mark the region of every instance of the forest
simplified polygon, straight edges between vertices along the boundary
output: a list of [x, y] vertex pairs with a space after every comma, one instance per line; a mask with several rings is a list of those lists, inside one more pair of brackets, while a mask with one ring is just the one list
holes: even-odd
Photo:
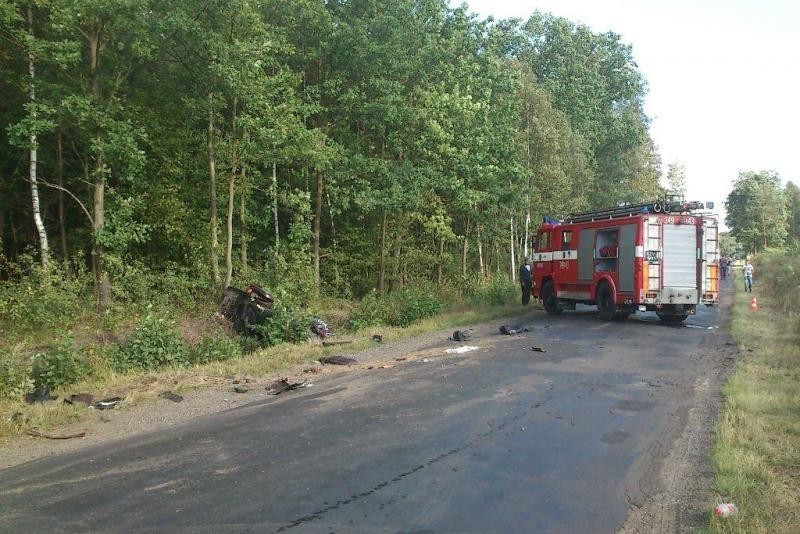
[[0, 12], [0, 229], [3, 279], [18, 279], [37, 265], [51, 265], [63, 278], [86, 276], [98, 309], [138, 299], [176, 283], [190, 293], [215, 292], [224, 286], [255, 281], [308, 296], [361, 297], [374, 289], [381, 295], [419, 280], [441, 284], [511, 272], [530, 242], [530, 227], [544, 214], [557, 216], [588, 207], [651, 198], [659, 191], [659, 162], [641, 105], [647, 86], [629, 48], [615, 33], [599, 33], [561, 18], [535, 12], [526, 20], [484, 20], [443, 0], [356, 1], [274, 0], [36, 0], [3, 3]]

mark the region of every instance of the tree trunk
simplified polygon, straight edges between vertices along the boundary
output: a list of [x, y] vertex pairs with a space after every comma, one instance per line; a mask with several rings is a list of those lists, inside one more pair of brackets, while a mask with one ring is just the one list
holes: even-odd
[[470, 224], [471, 222], [469, 217], [466, 217], [465, 228], [463, 243], [462, 254], [462, 276], [465, 277], [467, 276], [467, 258], [469, 238]]
[[397, 228], [393, 245], [392, 255], [393, 261], [393, 277], [390, 286], [390, 290], [393, 291], [402, 287], [402, 280], [400, 275], [401, 271], [400, 260], [403, 235], [403, 230], [398, 220]]
[[275, 239], [275, 255], [277, 259], [279, 252], [280, 241], [278, 215], [278, 188], [276, 170], [276, 162], [273, 158], [272, 169], [272, 183], [273, 205], [273, 220]]
[[[65, 223], [66, 212], [66, 208], [64, 199], [63, 164], [62, 135], [60, 126], [57, 131], [56, 143], [57, 155], [57, 185], [59, 186], [58, 195], [58, 214], [60, 238], [62, 258], [66, 262], [68, 259], [68, 254]], [[69, 273], [69, 269], [67, 269], [66, 273]]]
[[[100, 233], [104, 225], [104, 201], [106, 180], [105, 179], [105, 167], [102, 152], [95, 155], [95, 168], [93, 202], [93, 266], [98, 299], [98, 308], [101, 313], [107, 311], [111, 303], [111, 284], [109, 276], [105, 268], [104, 253], [104, 248], [98, 241]], [[92, 94], [94, 99], [94, 105], [99, 107], [101, 101], [99, 73], [100, 30], [95, 23], [88, 38]], [[100, 135], [99, 125], [95, 125], [95, 136], [99, 142]]]
[[[41, 214], [39, 196], [37, 177], [37, 135], [33, 126], [29, 137], [30, 145], [29, 177], [32, 199], [32, 211], [35, 224], [39, 237], [42, 265], [46, 268], [49, 262], [49, 246], [46, 232]], [[31, 110], [32, 120], [35, 124], [37, 117], [37, 113], [35, 107], [36, 100], [35, 83], [35, 73], [34, 58], [32, 50], [28, 50], [29, 92], [29, 100], [32, 106]], [[31, 5], [29, 2], [27, 12], [29, 35], [33, 40], [33, 14]]]
[[234, 96], [232, 115], [232, 130], [231, 167], [229, 175], [228, 201], [227, 212], [227, 231], [226, 254], [226, 274], [224, 287], [228, 287], [231, 283], [233, 270], [232, 254], [233, 240], [233, 217], [234, 207], [235, 179], [238, 165], [237, 163], [236, 142], [236, 130], [237, 110], [238, 100]]
[[514, 220], [513, 215], [510, 220], [510, 262], [511, 276], [512, 282], [516, 282], [516, 272], [515, 251], [516, 243], [515, 245], [514, 226]]
[[529, 256], [528, 244], [529, 242], [529, 230], [531, 218], [530, 217], [530, 202], [528, 199], [528, 209], [526, 213], [525, 225], [524, 238], [524, 255], [525, 257]]
[[240, 208], [239, 212], [240, 224], [240, 254], [241, 268], [243, 272], [246, 272], [248, 268], [248, 247], [247, 236], [246, 213], [246, 198], [247, 194], [245, 182], [246, 180], [246, 167], [242, 163], [240, 173]]
[[326, 198], [329, 210], [329, 214], [331, 226], [331, 232], [333, 255], [333, 264], [336, 287], [338, 288], [340, 283], [340, 275], [338, 265], [337, 244], [337, 240], [332, 204], [328, 190], [326, 190]]
[[379, 270], [378, 291], [381, 296], [385, 293], [385, 249], [386, 241], [387, 219], [385, 208], [382, 212], [382, 216], [379, 246]]
[[214, 148], [214, 124], [213, 93], [208, 93], [208, 103], [209, 109], [207, 135], [208, 159], [210, 186], [210, 222], [211, 234], [210, 257], [212, 270], [213, 280], [215, 287], [219, 287], [221, 282], [218, 258], [218, 233], [217, 210], [216, 160]]
[[479, 260], [479, 266], [481, 278], [485, 277], [484, 263], [483, 252], [483, 248], [481, 238], [481, 229], [480, 225], [477, 225], [477, 244]]
[[319, 298], [321, 281], [320, 272], [320, 243], [321, 229], [322, 207], [323, 179], [323, 174], [319, 171], [316, 175], [315, 200], [315, 212], [313, 236], [314, 273], [314, 289], [315, 297]]
[[439, 239], [438, 254], [437, 277], [437, 285], [441, 285], [443, 276], [443, 263], [444, 257], [443, 259], [444, 245], [444, 236], [442, 235]]

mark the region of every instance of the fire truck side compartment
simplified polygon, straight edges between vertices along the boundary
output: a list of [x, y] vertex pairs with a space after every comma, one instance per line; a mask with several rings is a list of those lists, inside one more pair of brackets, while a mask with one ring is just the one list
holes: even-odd
[[578, 280], [589, 282], [593, 281], [594, 267], [594, 246], [595, 228], [585, 228], [580, 230], [579, 236], [578, 255]]

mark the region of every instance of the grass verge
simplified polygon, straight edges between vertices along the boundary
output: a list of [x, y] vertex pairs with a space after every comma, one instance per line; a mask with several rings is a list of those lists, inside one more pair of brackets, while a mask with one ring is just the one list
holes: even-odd
[[[771, 308], [757, 292], [747, 294], [737, 287], [732, 313], [731, 331], [743, 355], [722, 391], [726, 402], [717, 430], [717, 436], [712, 456], [715, 473], [715, 485], [721, 502], [734, 502], [739, 512], [727, 518], [709, 517], [709, 532], [740, 533], [800, 533], [800, 336], [795, 329], [796, 318]], [[748, 308], [753, 295], [758, 296], [760, 309], [754, 313]]]
[[372, 334], [381, 334], [384, 343], [404, 339], [447, 328], [461, 327], [498, 318], [520, 315], [531, 311], [532, 307], [523, 308], [518, 304], [468, 306], [463, 303], [431, 318], [418, 321], [406, 327], [373, 327], [359, 330], [355, 335], [341, 336], [354, 341], [344, 346], [324, 347], [313, 343], [284, 344], [256, 351], [238, 358], [187, 367], [168, 367], [155, 370], [118, 373], [109, 367], [106, 359], [95, 364], [92, 378], [52, 391], [59, 396], [59, 401], [27, 405], [18, 401], [0, 400], [0, 441], [4, 441], [33, 427], [50, 431], [81, 420], [86, 413], [85, 408], [61, 404], [60, 399], [73, 393], [90, 393], [97, 399], [113, 396], [124, 397], [126, 407], [154, 398], [165, 390], [179, 392], [215, 384], [228, 383], [230, 378], [236, 376], [260, 377], [280, 372], [296, 364], [313, 362], [322, 356], [335, 353], [354, 352], [375, 346]]

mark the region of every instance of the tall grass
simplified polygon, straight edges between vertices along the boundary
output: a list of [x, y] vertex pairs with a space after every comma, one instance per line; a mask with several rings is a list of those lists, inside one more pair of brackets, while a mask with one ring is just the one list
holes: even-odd
[[[762, 533], [800, 533], [800, 334], [797, 327], [798, 322], [797, 277], [791, 275], [800, 265], [797, 258], [772, 253], [761, 257], [756, 264], [756, 283], [753, 293], [744, 293], [737, 282], [731, 333], [740, 347], [742, 356], [723, 390], [726, 403], [717, 431], [717, 438], [712, 457], [715, 470], [716, 489], [721, 500], [735, 502], [739, 513], [725, 519], [712, 517], [709, 522], [710, 532]], [[749, 309], [752, 296], [758, 299], [759, 310], [754, 312]]]

